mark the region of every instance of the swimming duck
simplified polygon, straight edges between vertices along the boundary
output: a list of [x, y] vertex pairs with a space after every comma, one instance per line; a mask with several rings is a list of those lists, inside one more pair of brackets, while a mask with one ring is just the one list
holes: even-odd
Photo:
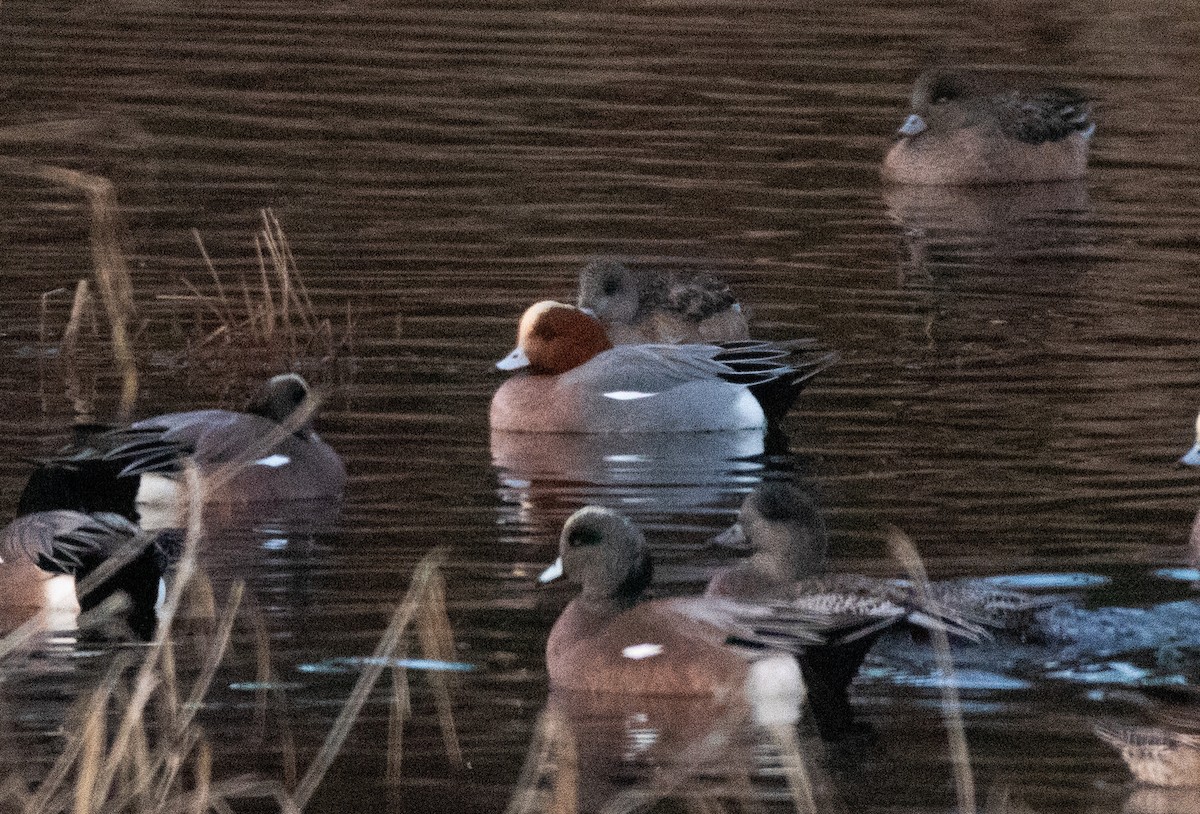
[[612, 344], [681, 343], [723, 342], [749, 339], [749, 330], [743, 310], [725, 282], [710, 274], [666, 275], [656, 270], [632, 268], [616, 260], [604, 258], [589, 262], [580, 273], [577, 306], [590, 312], [603, 324]]
[[[825, 526], [814, 503], [786, 481], [764, 481], [744, 501], [735, 524], [713, 541], [719, 545], [741, 549], [751, 555], [741, 563], [718, 571], [711, 579], [705, 595], [763, 602], [782, 601], [825, 615], [834, 627], [855, 632], [806, 649], [801, 660], [814, 714], [824, 737], [839, 737], [849, 731], [853, 717], [847, 691], [873, 644], [886, 631], [900, 627], [940, 629], [974, 642], [988, 635], [985, 629], [996, 621], [983, 612], [990, 602], [1015, 601], [1011, 591], [992, 590], [987, 597], [971, 595], [952, 605], [934, 590], [924, 597], [907, 581], [870, 578], [862, 575], [826, 573], [827, 542]], [[947, 588], [944, 596], [957, 596]]]
[[1135, 726], [1107, 723], [1096, 725], [1094, 732], [1117, 750], [1137, 781], [1144, 785], [1177, 788], [1200, 788], [1200, 687], [1187, 684], [1144, 685], [1137, 693], [1125, 694], [1125, 700], [1131, 700], [1155, 719], [1156, 725]]
[[1164, 727], [1099, 725], [1094, 728], [1096, 735], [1116, 749], [1137, 781], [1146, 785], [1166, 787], [1200, 787], [1200, 735]]
[[552, 628], [545, 652], [550, 681], [553, 688], [577, 692], [680, 696], [711, 696], [719, 700], [748, 696], [753, 705], [760, 692], [796, 713], [805, 693], [792, 652], [820, 641], [820, 618], [792, 609], [711, 596], [648, 600], [642, 595], [652, 579], [652, 566], [642, 532], [626, 517], [608, 508], [589, 506], [575, 512], [566, 522], [561, 533], [559, 559], [538, 578], [544, 583], [565, 576], [583, 586], [580, 594], [568, 604]]
[[967, 185], [1078, 179], [1085, 175], [1089, 142], [1095, 130], [1088, 99], [1077, 89], [1062, 87], [1028, 88], [1005, 82], [1002, 78], [968, 70], [933, 69], [919, 76], [912, 94], [912, 112], [898, 130], [898, 140], [884, 158], [882, 174], [885, 181], [913, 184]]
[[[204, 484], [206, 500], [236, 503], [278, 502], [340, 498], [347, 474], [340, 458], [313, 430], [307, 418], [289, 432], [286, 424], [308, 397], [309, 387], [301, 376], [289, 373], [273, 377], [251, 398], [244, 412], [212, 409], [166, 414], [115, 429], [92, 425], [77, 428], [73, 443], [40, 462], [19, 498], [18, 515], [63, 508], [89, 514], [110, 511], [146, 527], [179, 526], [175, 513], [177, 480], [187, 458], [194, 462]], [[166, 516], [152, 519], [142, 515], [163, 511]]]
[[494, 395], [490, 410], [491, 429], [525, 432], [611, 433], [632, 432], [701, 432], [764, 428], [781, 419], [808, 380], [837, 359], [834, 353], [817, 351], [811, 339], [778, 344], [753, 340], [719, 344], [612, 345], [601, 322], [582, 310], [560, 303], [545, 300], [530, 307], [520, 319], [517, 348], [496, 366], [503, 370], [529, 369], [505, 382]]
[[[23, 620], [40, 611], [47, 613], [51, 626], [71, 626], [78, 612], [90, 610], [117, 592], [124, 592], [130, 599], [128, 618], [130, 629], [143, 640], [151, 639], [155, 624], [155, 609], [160, 580], [178, 555], [182, 541], [182, 533], [169, 532], [147, 533], [119, 514], [104, 512], [89, 514], [67, 510], [51, 510], [22, 515], [0, 531], [0, 608], [7, 622], [17, 615]], [[82, 593], [77, 590], [100, 567], [107, 566], [113, 573]]]

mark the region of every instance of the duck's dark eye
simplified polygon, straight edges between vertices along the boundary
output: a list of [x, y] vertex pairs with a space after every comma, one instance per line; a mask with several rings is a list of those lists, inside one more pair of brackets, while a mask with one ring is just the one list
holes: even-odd
[[942, 82], [935, 85], [930, 94], [931, 103], [935, 105], [940, 104], [957, 99], [960, 95], [959, 89], [952, 82]]
[[598, 530], [588, 527], [580, 527], [572, 530], [568, 537], [568, 544], [572, 547], [590, 546], [599, 544], [602, 540], [602, 535]]
[[619, 290], [620, 286], [618, 281], [614, 278], [609, 278], [604, 281], [602, 288], [603, 293], [607, 296], [612, 296]]

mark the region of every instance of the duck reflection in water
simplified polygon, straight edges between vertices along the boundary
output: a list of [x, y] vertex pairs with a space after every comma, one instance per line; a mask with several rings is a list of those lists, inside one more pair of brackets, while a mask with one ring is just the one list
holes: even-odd
[[557, 534], [564, 516], [585, 502], [638, 507], [639, 511], [662, 514], [687, 513], [729, 507], [731, 495], [757, 480], [772, 462], [764, 457], [764, 436], [758, 429], [717, 433], [683, 434], [578, 434], [491, 432], [491, 455], [498, 472], [504, 525], [518, 524], [546, 534]]
[[820, 742], [796, 737], [790, 727], [772, 730], [755, 726], [751, 708], [741, 699], [718, 700], [712, 697], [690, 697], [581, 693], [553, 689], [538, 724], [520, 786], [508, 810], [514, 814], [554, 811], [642, 811], [663, 800], [680, 801], [688, 810], [743, 811], [761, 801], [765, 786], [789, 785], [794, 811], [826, 810], [834, 791], [813, 764], [821, 750]]
[[[1086, 182], [1070, 181], [1036, 184], [972, 187], [888, 186], [880, 192], [888, 214], [902, 229], [909, 259], [901, 267], [900, 287], [907, 287], [931, 279], [935, 264], [966, 256], [990, 276], [1005, 278], [1026, 269], [1031, 273], [1053, 260], [1056, 278], [1072, 271], [1071, 252], [1079, 253], [1078, 265], [1089, 261], [1084, 250], [1095, 241], [1095, 230], [1089, 222], [1091, 210]], [[1066, 295], [1073, 293], [1069, 286], [1076, 275], [1069, 273], [1058, 283]]]

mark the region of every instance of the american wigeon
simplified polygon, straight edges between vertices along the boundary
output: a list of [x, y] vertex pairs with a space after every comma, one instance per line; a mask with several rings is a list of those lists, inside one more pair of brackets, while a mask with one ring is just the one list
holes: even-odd
[[604, 326], [612, 344], [678, 343], [722, 342], [749, 339], [749, 330], [744, 312], [726, 283], [713, 275], [702, 273], [669, 275], [653, 269], [632, 268], [615, 259], [601, 258], [589, 262], [580, 272], [577, 305], [591, 312]]
[[652, 567], [642, 532], [626, 517], [608, 508], [586, 507], [574, 513], [562, 528], [559, 559], [539, 577], [544, 583], [564, 575], [583, 586], [580, 594], [569, 603], [552, 627], [545, 653], [552, 688], [579, 692], [676, 696], [711, 696], [720, 701], [748, 696], [753, 705], [762, 704], [764, 692], [773, 702], [765, 706], [792, 708], [793, 718], [805, 693], [792, 652], [819, 641], [820, 618], [801, 610], [713, 597], [694, 597], [648, 600], [642, 595], [652, 579]]
[[[20, 516], [0, 532], [0, 608], [7, 620], [27, 618], [38, 612], [47, 612], [51, 626], [69, 626], [78, 612], [90, 610], [115, 593], [124, 592], [129, 599], [128, 623], [133, 632], [145, 640], [153, 635], [160, 580], [180, 551], [182, 534], [171, 532], [147, 533], [119, 514], [104, 512], [89, 514], [67, 510], [54, 510]], [[103, 565], [112, 572], [84, 593], [76, 593], [80, 585]]]
[[[856, 631], [805, 650], [801, 662], [813, 709], [823, 735], [831, 738], [846, 733], [853, 719], [847, 691], [871, 647], [885, 631], [902, 626], [943, 630], [973, 641], [987, 635], [984, 628], [992, 620], [980, 611], [989, 598], [976, 596], [962, 597], [964, 608], [945, 601], [935, 591], [924, 597], [906, 581], [871, 578], [863, 575], [826, 573], [827, 540], [825, 526], [814, 503], [785, 481], [765, 481], [744, 500], [735, 525], [714, 540], [718, 545], [741, 548], [751, 555], [741, 563], [718, 571], [708, 584], [707, 595], [765, 602], [782, 601], [823, 614], [835, 628]], [[1016, 592], [996, 590], [988, 593], [1007, 596]]]
[[1088, 99], [1077, 89], [1061, 87], [1029, 88], [1005, 81], [1002, 77], [967, 70], [933, 69], [919, 76], [912, 94], [912, 112], [899, 129], [897, 141], [884, 157], [882, 172], [885, 181], [914, 184], [969, 185], [1078, 179], [1085, 175], [1090, 137], [1095, 133]]
[[612, 433], [631, 432], [700, 432], [763, 428], [782, 418], [807, 381], [834, 361], [836, 354], [816, 350], [810, 340], [778, 344], [751, 340], [719, 344], [612, 345], [601, 323], [578, 308], [545, 300], [530, 307], [520, 319], [517, 348], [496, 366], [505, 370], [529, 368], [504, 383], [494, 395], [489, 412], [492, 429], [529, 432]]
[[[291, 429], [288, 422], [310, 393], [305, 380], [294, 373], [273, 377], [250, 400], [245, 412], [212, 409], [167, 414], [140, 421], [124, 428], [87, 427], [77, 430], [75, 442], [40, 462], [21, 495], [18, 514], [66, 508], [87, 514], [101, 511], [114, 512], [148, 527], [178, 525], [174, 517], [178, 475], [188, 458], [196, 464], [207, 500], [235, 503], [265, 503], [340, 498], [347, 474], [340, 458], [314, 431], [307, 418]], [[143, 514], [165, 512], [164, 519], [152, 522]]]

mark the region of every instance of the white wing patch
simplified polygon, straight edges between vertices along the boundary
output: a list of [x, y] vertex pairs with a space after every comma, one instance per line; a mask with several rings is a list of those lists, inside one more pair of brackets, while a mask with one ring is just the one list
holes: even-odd
[[659, 393], [635, 391], [611, 391], [602, 394], [604, 397], [620, 401], [628, 401], [653, 397]]
[[661, 644], [651, 643], [640, 643], [642, 644], [631, 645], [622, 649], [622, 655], [626, 658], [634, 660], [640, 660], [653, 657], [662, 653], [664, 648]]
[[277, 453], [257, 460], [252, 463], [256, 464], [273, 468], [278, 468], [286, 465], [291, 462], [291, 457]]

